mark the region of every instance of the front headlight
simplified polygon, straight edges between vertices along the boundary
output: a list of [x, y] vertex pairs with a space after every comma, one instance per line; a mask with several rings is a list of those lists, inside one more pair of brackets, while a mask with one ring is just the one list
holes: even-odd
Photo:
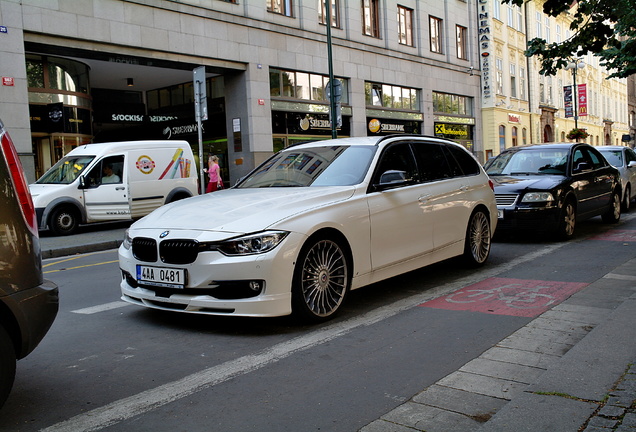
[[129, 234], [129, 230], [127, 229], [125, 232], [124, 238], [122, 242], [123, 247], [128, 250], [129, 250], [132, 244], [132, 239]]
[[248, 255], [265, 253], [275, 248], [290, 233], [283, 231], [267, 231], [234, 238], [221, 242], [207, 245], [206, 250], [217, 250], [226, 255], [233, 256]]
[[549, 202], [553, 202], [554, 198], [552, 194], [548, 192], [529, 192], [524, 195], [522, 202], [526, 203]]

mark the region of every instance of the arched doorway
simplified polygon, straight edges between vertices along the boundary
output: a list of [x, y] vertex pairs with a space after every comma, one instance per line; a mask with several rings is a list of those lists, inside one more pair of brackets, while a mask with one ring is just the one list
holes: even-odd
[[550, 125], [545, 125], [544, 130], [543, 137], [543, 141], [544, 143], [553, 142], [554, 140], [552, 128]]

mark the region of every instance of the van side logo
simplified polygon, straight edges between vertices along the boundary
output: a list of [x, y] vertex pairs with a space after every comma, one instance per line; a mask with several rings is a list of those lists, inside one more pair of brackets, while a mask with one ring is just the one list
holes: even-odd
[[152, 173], [152, 172], [156, 166], [155, 162], [148, 156], [144, 155], [143, 155], [138, 158], [138, 159], [136, 163], [136, 168], [141, 172], [144, 174], [148, 174]]

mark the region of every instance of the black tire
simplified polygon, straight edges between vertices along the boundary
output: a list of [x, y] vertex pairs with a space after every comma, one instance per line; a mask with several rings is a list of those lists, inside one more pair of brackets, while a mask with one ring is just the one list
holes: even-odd
[[3, 326], [0, 325], [0, 407], [2, 407], [8, 397], [14, 382], [16, 369], [16, 359], [15, 348], [12, 341]]
[[463, 258], [467, 265], [475, 267], [483, 265], [488, 258], [491, 247], [492, 234], [488, 215], [482, 210], [476, 210], [470, 217], [467, 228]]
[[575, 231], [576, 225], [576, 208], [574, 202], [570, 199], [565, 202], [562, 210], [556, 230], [556, 236], [557, 240], [567, 240], [573, 237]]
[[325, 321], [333, 317], [341, 309], [350, 287], [350, 265], [348, 256], [344, 249], [336, 241], [326, 238], [318, 238], [308, 242], [302, 249], [295, 267], [292, 289], [292, 311], [294, 315], [304, 321], [317, 322]]
[[56, 235], [68, 235], [72, 234], [76, 231], [79, 224], [79, 216], [78, 211], [68, 206], [62, 206], [64, 207], [59, 207], [53, 210], [48, 223], [50, 230]]
[[627, 185], [624, 194], [624, 198], [622, 204], [622, 212], [626, 212], [630, 210], [631, 206], [631, 189], [629, 185]]
[[606, 223], [610, 223], [614, 224], [619, 222], [621, 214], [621, 206], [622, 206], [620, 193], [615, 190], [612, 195], [611, 204], [610, 208], [602, 215], [602, 220]]

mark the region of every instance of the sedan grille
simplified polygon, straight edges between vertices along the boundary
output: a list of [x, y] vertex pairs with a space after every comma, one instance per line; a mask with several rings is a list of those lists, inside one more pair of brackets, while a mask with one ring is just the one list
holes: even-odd
[[495, 194], [496, 202], [497, 206], [510, 206], [514, 205], [517, 199], [518, 195], [516, 194]]
[[199, 242], [195, 240], [179, 239], [172, 239], [170, 240], [165, 240], [160, 243], [159, 252], [162, 262], [173, 264], [189, 264], [194, 262], [198, 256], [199, 248]]
[[151, 262], [156, 262], [158, 257], [156, 241], [154, 239], [141, 237], [137, 237], [132, 240], [132, 251], [133, 255], [136, 259], [140, 261]]

